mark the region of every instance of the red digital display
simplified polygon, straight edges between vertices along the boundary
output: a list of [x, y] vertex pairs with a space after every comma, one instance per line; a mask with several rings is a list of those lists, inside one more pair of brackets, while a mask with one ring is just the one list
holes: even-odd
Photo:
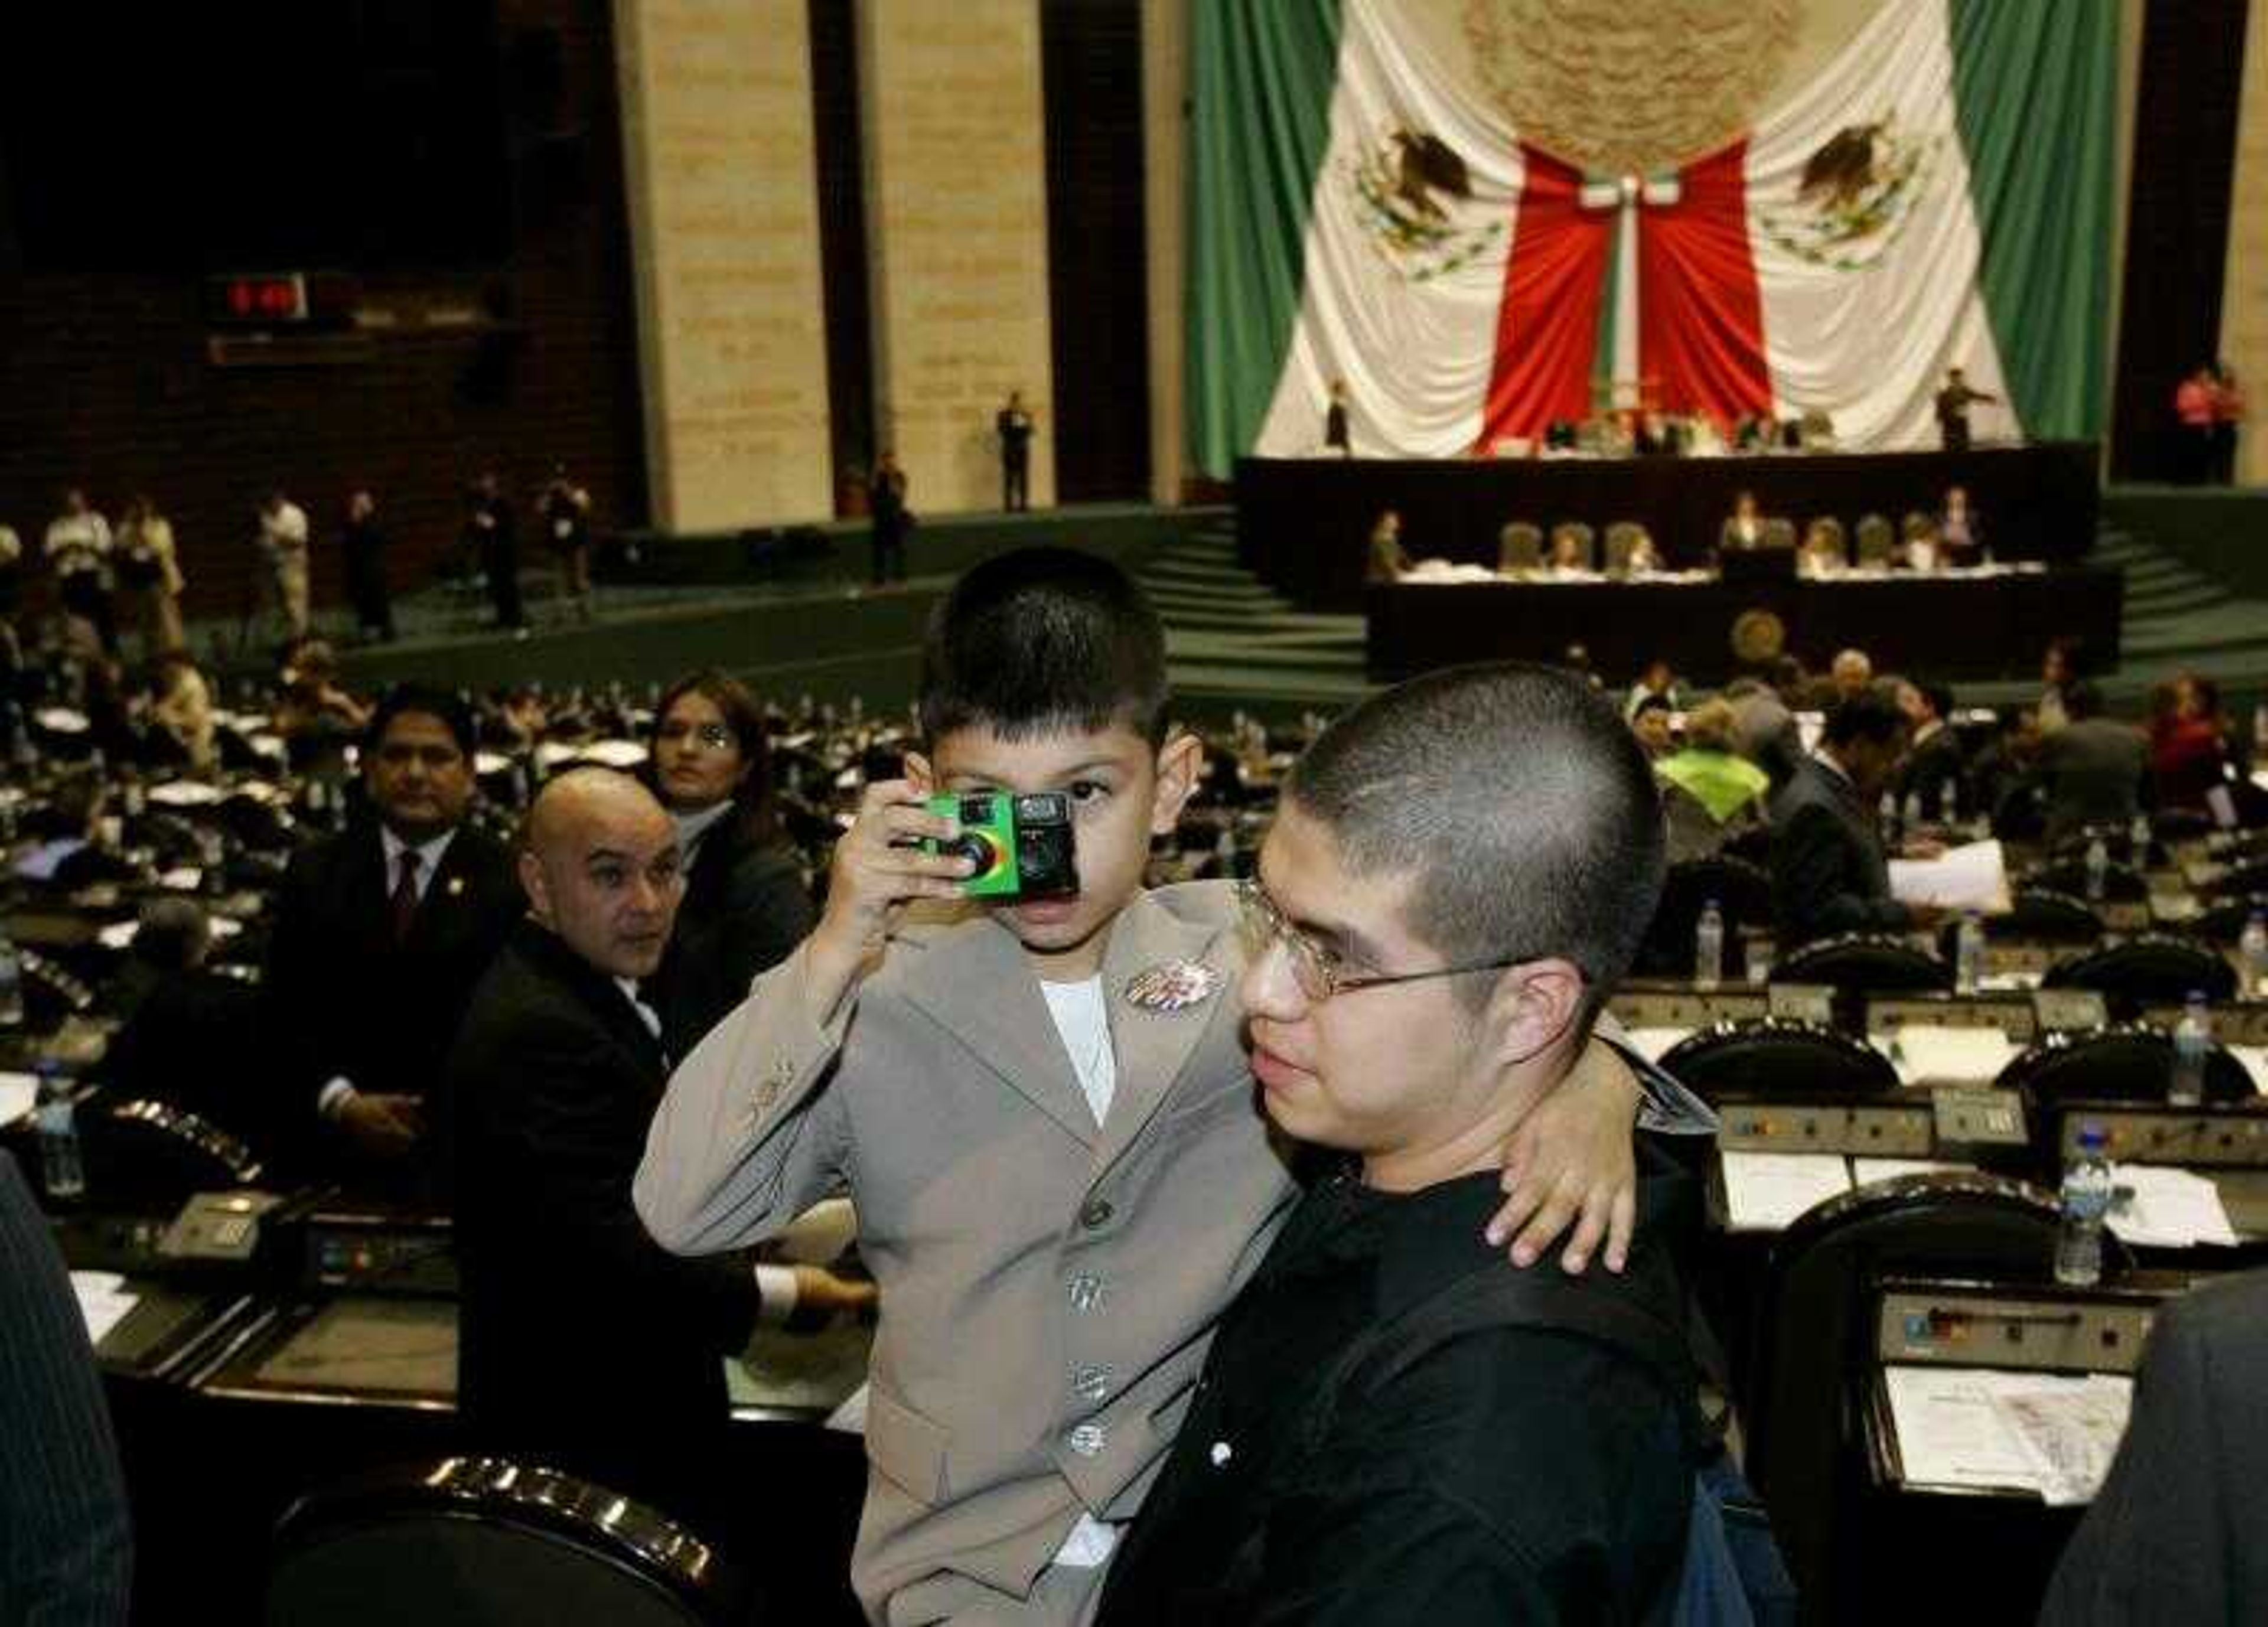
[[233, 324], [264, 325], [304, 322], [309, 315], [306, 278], [300, 274], [274, 275], [241, 275], [211, 279], [211, 308], [214, 318]]

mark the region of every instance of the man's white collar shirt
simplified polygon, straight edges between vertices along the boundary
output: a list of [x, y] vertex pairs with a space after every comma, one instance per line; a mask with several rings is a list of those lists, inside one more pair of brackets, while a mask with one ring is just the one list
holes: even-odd
[[385, 865], [387, 894], [390, 897], [398, 885], [402, 853], [414, 850], [419, 858], [414, 883], [420, 903], [424, 900], [456, 831], [453, 828], [414, 848], [381, 823], [380, 834]]

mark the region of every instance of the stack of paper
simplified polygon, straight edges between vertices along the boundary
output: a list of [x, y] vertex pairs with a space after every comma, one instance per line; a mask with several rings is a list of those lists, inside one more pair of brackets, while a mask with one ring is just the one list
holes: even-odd
[[2232, 1045], [2228, 1048], [2243, 1066], [2257, 1092], [2268, 1093], [2268, 1047], [2250, 1045]]
[[0, 1072], [0, 1126], [11, 1123], [30, 1112], [35, 1104], [38, 1084], [37, 1075], [19, 1072]]
[[1728, 1228], [1734, 1231], [1780, 1230], [1816, 1204], [1851, 1189], [1850, 1167], [1843, 1155], [1836, 1153], [1794, 1153], [1725, 1151], [1720, 1153], [1727, 1201]]
[[2132, 1402], [2132, 1380], [2121, 1374], [2059, 1375], [1969, 1368], [1892, 1366], [1884, 1371], [1906, 1485], [2029, 1491], [2052, 1505], [2085, 1504], [2096, 1494], [2124, 1429]]
[[1963, 1027], [1912, 1025], [1899, 1030], [1889, 1054], [1903, 1084], [1917, 1085], [1988, 1083], [1997, 1079], [2018, 1049], [1998, 1027]]
[[1957, 910], [1973, 909], [1990, 914], [2006, 914], [2012, 907], [2002, 846], [1997, 840], [1986, 840], [1948, 850], [1937, 858], [1922, 860], [1893, 859], [1889, 865], [1891, 894], [1902, 902]]
[[2184, 1248], [2203, 1244], [2235, 1246], [2239, 1240], [2229, 1221], [2217, 1188], [2210, 1179], [2177, 1167], [2120, 1164], [2113, 1166], [2114, 1183], [2120, 1195], [2109, 1217], [2110, 1230], [2130, 1245]]
[[86, 1326], [90, 1342], [97, 1344], [138, 1302], [137, 1296], [126, 1291], [123, 1277], [113, 1273], [74, 1270], [70, 1275], [75, 1293]]

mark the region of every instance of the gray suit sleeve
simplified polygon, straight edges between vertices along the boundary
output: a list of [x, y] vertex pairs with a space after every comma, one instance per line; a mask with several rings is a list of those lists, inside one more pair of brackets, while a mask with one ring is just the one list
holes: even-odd
[[2176, 1305], [2158, 1322], [2137, 1387], [2129, 1427], [2104, 1484], [2061, 1559], [2039, 1617], [2043, 1627], [2143, 1627], [2148, 1623], [2234, 1621], [2228, 1584], [2233, 1576], [2231, 1489], [2219, 1442], [2223, 1436], [2213, 1394], [2212, 1354], [2199, 1325]]
[[801, 949], [755, 983], [747, 1001], [715, 1027], [674, 1071], [652, 1126], [633, 1188], [634, 1205], [649, 1233], [664, 1248], [679, 1254], [706, 1254], [744, 1247], [777, 1233], [812, 1204], [844, 1189], [850, 1165], [849, 1120], [834, 1079], [854, 1008], [849, 1004], [822, 1028], [809, 1013], [805, 996], [805, 954]]
[[130, 1531], [123, 1477], [98, 1370], [63, 1261], [11, 1156], [0, 1152], [0, 1612], [27, 1627], [102, 1627], [127, 1622], [131, 1566]]
[[1610, 1012], [1601, 1012], [1594, 1027], [1595, 1037], [1613, 1047], [1632, 1071], [1641, 1093], [1638, 1127], [1655, 1133], [1714, 1135], [1719, 1127], [1714, 1111], [1668, 1071], [1643, 1056], [1632, 1047], [1626, 1032]]

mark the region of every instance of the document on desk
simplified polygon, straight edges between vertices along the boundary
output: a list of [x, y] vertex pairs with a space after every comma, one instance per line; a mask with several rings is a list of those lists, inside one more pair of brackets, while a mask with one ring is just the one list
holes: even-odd
[[2228, 1048], [2243, 1067], [2256, 1091], [2268, 1094], [2268, 1046], [2247, 1045], [2232, 1045]]
[[2209, 1245], [2234, 1247], [2239, 1242], [2216, 1186], [2209, 1178], [2176, 1167], [2117, 1163], [2113, 1167], [2114, 1189], [2118, 1192], [2107, 1222], [2113, 1233], [2130, 1245], [2175, 1248]]
[[35, 1075], [19, 1072], [0, 1071], [0, 1126], [11, 1123], [31, 1111], [35, 1103], [39, 1080]]
[[1836, 1153], [1793, 1153], [1726, 1151], [1719, 1152], [1730, 1231], [1775, 1231], [1783, 1229], [1818, 1204], [1851, 1189], [1850, 1167], [1843, 1155]]
[[1659, 1063], [1663, 1055], [1693, 1033], [1692, 1029], [1674, 1027], [1641, 1027], [1627, 1029], [1624, 1036], [1631, 1047], [1649, 1062]]
[[126, 1291], [123, 1277], [111, 1272], [74, 1271], [70, 1273], [74, 1292], [92, 1344], [99, 1344], [109, 1331], [138, 1304], [138, 1296]]
[[1890, 1055], [1902, 1083], [1909, 1085], [1982, 1084], [1996, 1079], [2018, 1050], [1999, 1027], [1961, 1027], [1911, 1024], [1897, 1031]]
[[1911, 1486], [2028, 1491], [2055, 1506], [2091, 1501], [2110, 1466], [2131, 1409], [2132, 1380], [2124, 1375], [2028, 1373], [1976, 1368], [1892, 1366], [1884, 1370], [1904, 1483]]
[[1949, 849], [1933, 859], [1890, 859], [1889, 868], [1891, 894], [1902, 902], [1958, 910], [1974, 909], [1987, 914], [2006, 914], [2013, 907], [2002, 847], [1998, 840], [1987, 840]]

